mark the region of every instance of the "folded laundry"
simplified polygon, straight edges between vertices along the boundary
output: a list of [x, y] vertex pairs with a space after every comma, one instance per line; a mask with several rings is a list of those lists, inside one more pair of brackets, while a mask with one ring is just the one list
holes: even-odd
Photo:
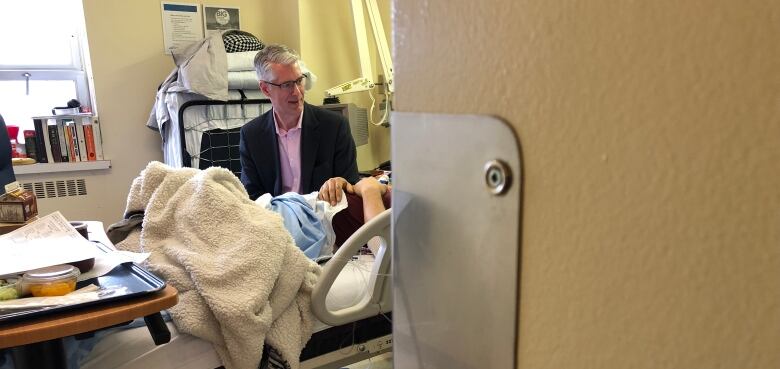
[[254, 59], [258, 51], [245, 51], [243, 52], [226, 53], [227, 59], [228, 71], [254, 71]]
[[255, 90], [260, 90], [257, 75], [254, 71], [230, 71], [227, 73], [228, 79], [228, 89]]

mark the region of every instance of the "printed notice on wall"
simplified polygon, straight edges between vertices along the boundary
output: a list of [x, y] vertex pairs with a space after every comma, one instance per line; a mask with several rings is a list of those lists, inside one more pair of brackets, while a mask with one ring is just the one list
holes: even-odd
[[180, 52], [192, 43], [203, 39], [203, 31], [201, 19], [200, 4], [194, 4], [172, 3], [161, 2], [164, 39], [164, 50], [166, 54], [170, 54], [174, 51]]
[[218, 6], [204, 5], [204, 16], [203, 20], [205, 31], [205, 35], [209, 36], [214, 33], [226, 30], [240, 30], [240, 13], [238, 7]]

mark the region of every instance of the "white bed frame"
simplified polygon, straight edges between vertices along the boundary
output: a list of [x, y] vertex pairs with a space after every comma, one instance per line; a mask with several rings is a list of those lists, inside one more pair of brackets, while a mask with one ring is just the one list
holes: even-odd
[[[321, 275], [312, 292], [312, 309], [314, 314], [320, 321], [333, 326], [343, 325], [392, 311], [391, 258], [390, 238], [391, 230], [391, 209], [387, 209], [365, 224], [346, 241], [326, 264]], [[375, 257], [367, 291], [362, 300], [353, 306], [335, 311], [327, 309], [326, 298], [336, 278], [350, 259], [368, 242], [378, 241], [378, 247], [372, 247]], [[350, 347], [323, 355], [301, 362], [301, 369], [318, 368], [325, 369], [340, 368], [347, 364], [357, 362], [390, 351], [392, 347], [392, 335], [387, 335], [362, 343], [357, 343]]]

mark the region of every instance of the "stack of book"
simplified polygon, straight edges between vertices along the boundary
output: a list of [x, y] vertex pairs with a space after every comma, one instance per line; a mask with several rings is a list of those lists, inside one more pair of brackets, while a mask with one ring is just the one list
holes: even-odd
[[102, 137], [100, 131], [100, 124], [98, 118], [88, 114], [81, 114], [77, 115], [64, 115], [33, 117], [35, 132], [34, 137], [29, 138], [25, 134], [26, 146], [29, 139], [35, 146], [34, 150], [36, 154], [34, 158], [39, 163], [50, 163], [73, 162], [103, 160]]

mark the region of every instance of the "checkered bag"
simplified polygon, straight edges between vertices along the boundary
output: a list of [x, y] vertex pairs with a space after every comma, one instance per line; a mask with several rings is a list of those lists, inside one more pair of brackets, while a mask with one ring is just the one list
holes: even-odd
[[223, 40], [226, 52], [229, 53], [251, 51], [258, 51], [264, 48], [265, 45], [256, 37], [250, 33], [237, 30], [231, 30], [223, 33]]

